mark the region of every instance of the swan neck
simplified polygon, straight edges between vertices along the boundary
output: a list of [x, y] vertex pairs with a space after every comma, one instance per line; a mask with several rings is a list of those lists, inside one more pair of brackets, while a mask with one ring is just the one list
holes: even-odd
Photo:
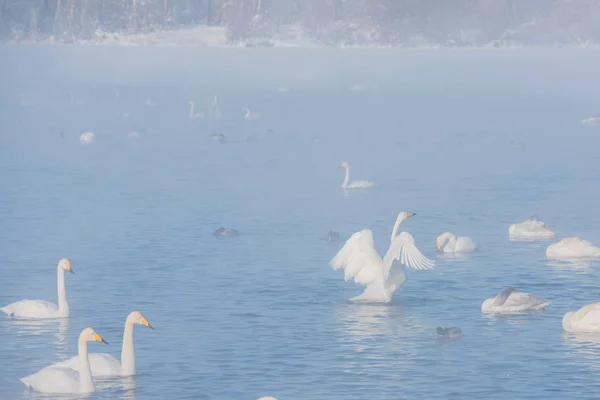
[[67, 300], [65, 282], [65, 278], [64, 274], [65, 270], [59, 265], [57, 271], [57, 281], [58, 303], [58, 310], [59, 316], [63, 317], [67, 317], [69, 314], [69, 308]]
[[134, 322], [129, 321], [129, 317], [126, 321], [125, 326], [122, 346], [121, 359], [121, 376], [128, 376], [135, 375], [135, 361], [133, 339], [134, 341]]
[[393, 242], [393, 241], [397, 235], [397, 232], [402, 221], [402, 219], [398, 217], [394, 225], [392, 232], [390, 241]]
[[88, 349], [88, 345], [87, 341], [80, 337], [78, 344], [79, 374], [79, 380], [80, 384], [79, 391], [84, 393], [93, 392], [95, 391], [95, 385], [93, 380], [90, 366], [89, 362]]
[[194, 103], [192, 102], [190, 102], [190, 110], [189, 114], [191, 118], [194, 114]]
[[344, 179], [342, 187], [345, 188], [346, 188], [349, 182], [349, 166], [346, 166], [345, 168], [346, 170], [345, 175], [345, 179]]

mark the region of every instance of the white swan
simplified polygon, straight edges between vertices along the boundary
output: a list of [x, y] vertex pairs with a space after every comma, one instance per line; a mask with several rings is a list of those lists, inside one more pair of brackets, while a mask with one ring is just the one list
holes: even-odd
[[415, 269], [431, 269], [436, 263], [426, 258], [416, 247], [412, 235], [407, 232], [402, 232], [396, 236], [400, 223], [415, 214], [408, 212], [400, 212], [397, 218], [391, 236], [391, 243], [383, 259], [379, 255], [375, 249], [371, 229], [365, 229], [355, 233], [348, 239], [343, 247], [329, 263], [334, 270], [343, 268], [345, 273], [345, 281], [353, 278], [356, 283], [366, 286], [364, 293], [350, 300], [355, 301], [390, 302], [395, 291], [406, 282], [406, 271], [402, 264]]
[[91, 328], [87, 328], [81, 331], [78, 342], [78, 354], [81, 361], [78, 372], [70, 368], [58, 367], [48, 367], [41, 370], [34, 374], [24, 377], [20, 379], [27, 387], [36, 391], [44, 393], [88, 393], [95, 392], [95, 384], [91, 373], [88, 355], [88, 342], [100, 342], [109, 344]]
[[[93, 377], [119, 376], [131, 376], [136, 374], [133, 339], [134, 339], [134, 324], [142, 325], [153, 329], [145, 317], [139, 311], [134, 311], [129, 314], [126, 319], [122, 345], [121, 362], [111, 355], [106, 353], [93, 353], [89, 354], [89, 363], [91, 367]], [[65, 361], [53, 364], [47, 368], [63, 367], [78, 370], [79, 366], [79, 356], [75, 356]]]
[[345, 160], [338, 168], [345, 168], [346, 170], [345, 178], [342, 184], [342, 188], [346, 189], [361, 188], [370, 188], [376, 186], [376, 184], [372, 182], [364, 180], [360, 180], [349, 182], [349, 166]]
[[96, 136], [94, 133], [90, 132], [85, 132], [80, 135], [80, 142], [83, 144], [90, 144], [95, 141], [96, 137]]
[[190, 106], [189, 115], [189, 119], [193, 120], [196, 119], [200, 119], [204, 118], [204, 114], [202, 113], [195, 113], [195, 107], [194, 102], [190, 100], [188, 103]]
[[591, 243], [578, 237], [569, 237], [550, 245], [546, 250], [546, 257], [549, 259], [559, 259], [586, 258], [595, 258], [600, 257], [600, 248], [592, 245]]
[[477, 245], [474, 240], [469, 237], [456, 237], [452, 232], [446, 232], [437, 237], [437, 247], [438, 251], [449, 253], [465, 253], [472, 252], [477, 249]]
[[551, 303], [541, 298], [533, 296], [527, 293], [520, 292], [512, 287], [503, 291], [496, 296], [485, 300], [482, 304], [481, 309], [483, 313], [491, 313], [504, 314], [519, 313], [535, 311], [539, 311], [544, 309]]
[[250, 120], [262, 118], [262, 115], [260, 114], [255, 113], [251, 113], [249, 109], [248, 108], [244, 108], [245, 113], [244, 117], [246, 120]]
[[546, 239], [556, 237], [556, 233], [549, 229], [546, 224], [540, 221], [538, 217], [532, 217], [520, 223], [510, 225], [508, 232], [511, 240], [525, 240]]
[[600, 332], [600, 303], [593, 303], [584, 306], [575, 312], [568, 312], [563, 316], [562, 323], [563, 329], [568, 332], [578, 332], [587, 333]]
[[58, 305], [42, 300], [22, 300], [8, 305], [4, 307], [0, 308], [1, 311], [10, 316], [20, 318], [38, 319], [57, 318], [65, 318], [69, 316], [69, 305], [68, 307], [65, 285], [64, 274], [64, 270], [74, 273], [69, 260], [64, 258], [59, 261], [57, 269]]
[[599, 127], [600, 125], [600, 117], [592, 117], [584, 119], [581, 121], [583, 126], [594, 127]]

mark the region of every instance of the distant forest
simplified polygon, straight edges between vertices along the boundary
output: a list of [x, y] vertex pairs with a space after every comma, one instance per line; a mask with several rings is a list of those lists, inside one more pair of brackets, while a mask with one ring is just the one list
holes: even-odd
[[107, 33], [136, 34], [160, 30], [173, 30], [201, 25], [226, 27], [228, 43], [236, 43], [290, 37], [294, 35], [305, 37], [324, 45], [455, 46], [553, 45], [586, 46], [600, 43], [600, 0], [0, 0], [0, 40], [15, 42], [99, 40]]

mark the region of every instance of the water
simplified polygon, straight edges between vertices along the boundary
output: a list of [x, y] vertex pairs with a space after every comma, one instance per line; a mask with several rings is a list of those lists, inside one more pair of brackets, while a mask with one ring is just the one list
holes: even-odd
[[[97, 381], [97, 399], [253, 399], [269, 394], [284, 399], [513, 398], [582, 399], [599, 388], [600, 335], [566, 335], [560, 326], [563, 313], [599, 300], [598, 263], [552, 263], [544, 260], [545, 242], [521, 243], [508, 241], [507, 226], [534, 214], [559, 231], [559, 238], [575, 235], [600, 244], [598, 197], [598, 130], [581, 128], [580, 121], [598, 111], [598, 53], [555, 50], [532, 52], [396, 52], [226, 51], [220, 50], [9, 47], [0, 50], [3, 61], [0, 140], [0, 305], [26, 298], [56, 300], [56, 264], [61, 257], [70, 257], [76, 274], [66, 276], [71, 316], [67, 321], [29, 323], [0, 318], [0, 399], [32, 398], [17, 379], [76, 353], [76, 341], [81, 329], [92, 325], [111, 345], [90, 344], [91, 350], [119, 355], [123, 323], [129, 311], [141, 310], [156, 330], [135, 327], [137, 377]], [[327, 231], [336, 229], [344, 238], [361, 228], [373, 228], [377, 248], [382, 254], [398, 211], [418, 213], [403, 224], [424, 254], [435, 259], [435, 237], [446, 231], [475, 238], [481, 250], [464, 260], [438, 258], [434, 271], [409, 271], [409, 280], [387, 305], [359, 305], [346, 301], [363, 290], [326, 265], [343, 243], [328, 244]], [[481, 302], [511, 285], [552, 302], [546, 314], [492, 317], [480, 313]], [[223, 119], [188, 121], [187, 100], [208, 105], [218, 92]], [[345, 159], [351, 165], [351, 179], [370, 179], [380, 184], [374, 190], [343, 193], [343, 170], [335, 168]], [[435, 327], [460, 326], [464, 334], [457, 340], [437, 340]], [[239, 237], [217, 238], [211, 234], [221, 226], [240, 230]], [[96, 143], [85, 147], [77, 140], [83, 130], [97, 133]], [[262, 120], [244, 121], [242, 107], [264, 115]], [[23, 91], [35, 104], [22, 108], [17, 99]], [[209, 136], [222, 132], [231, 143], [216, 144]], [[159, 104], [154, 109], [142, 106], [148, 95]], [[138, 140], [126, 139], [132, 128], [142, 133]], [[286, 94], [276, 91], [281, 84], [291, 88]]]

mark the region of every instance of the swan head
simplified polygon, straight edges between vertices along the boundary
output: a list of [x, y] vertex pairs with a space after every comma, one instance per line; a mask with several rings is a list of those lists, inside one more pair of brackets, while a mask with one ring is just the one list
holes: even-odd
[[81, 332], [80, 337], [79, 336], [80, 341], [91, 342], [99, 342], [104, 343], [108, 345], [108, 341], [107, 343], [100, 335], [95, 332], [93, 328], [86, 328]]
[[398, 214], [397, 221], [397, 222], [401, 222], [417, 214], [410, 212], [401, 212]]
[[341, 163], [338, 168], [346, 168], [348, 167], [348, 163], [345, 161]]
[[451, 232], [447, 232], [445, 233], [444, 233], [439, 236], [438, 237], [436, 241], [437, 245], [437, 250], [440, 251], [440, 249], [454, 236]]
[[193, 101], [189, 100], [188, 103], [190, 105], [194, 104]]
[[133, 311], [128, 315], [127, 320], [129, 322], [136, 324], [145, 326], [151, 329], [154, 329], [150, 323], [148, 321], [143, 315], [141, 312], [137, 311]]
[[66, 258], [64, 258], [59, 261], [59, 267], [71, 273], [72, 274], [74, 274], [74, 272], [71, 266], [70, 260]]

